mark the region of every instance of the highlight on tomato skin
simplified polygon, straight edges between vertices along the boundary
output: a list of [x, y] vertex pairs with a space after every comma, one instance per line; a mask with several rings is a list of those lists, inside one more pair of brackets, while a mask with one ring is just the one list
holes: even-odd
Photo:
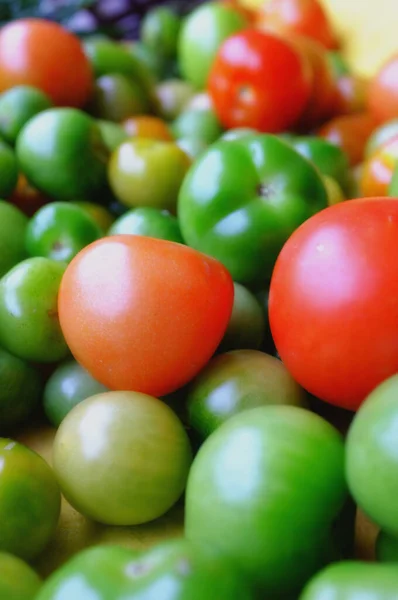
[[396, 136], [386, 142], [379, 148], [364, 162], [361, 175], [360, 184], [361, 195], [365, 197], [380, 196], [388, 196], [391, 183], [398, 158], [398, 136]]
[[370, 111], [374, 116], [377, 121], [382, 123], [392, 119], [398, 117], [398, 53], [386, 61], [372, 79], [370, 83], [368, 101], [368, 107]]
[[73, 355], [96, 379], [111, 389], [138, 391], [159, 397], [171, 393], [191, 380], [202, 368], [215, 352], [226, 330], [232, 311], [234, 290], [231, 276], [221, 263], [182, 244], [141, 236], [120, 235], [104, 238], [90, 245], [77, 255], [68, 267], [62, 282], [59, 295], [59, 311], [61, 327]]
[[271, 282], [269, 302], [270, 324], [275, 344], [281, 358], [296, 381], [315, 396], [329, 403], [351, 410], [356, 410], [371, 391], [381, 382], [398, 371], [398, 305], [396, 301], [398, 294], [398, 198], [385, 198], [354, 199], [328, 208], [309, 219], [295, 231], [282, 250], [277, 261]]

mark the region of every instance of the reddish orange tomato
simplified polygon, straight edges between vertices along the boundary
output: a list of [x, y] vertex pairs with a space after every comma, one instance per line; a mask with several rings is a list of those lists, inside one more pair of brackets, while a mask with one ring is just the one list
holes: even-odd
[[319, 135], [340, 147], [346, 152], [352, 166], [355, 166], [362, 162], [367, 142], [376, 125], [374, 118], [368, 113], [357, 113], [359, 114], [340, 116], [333, 119], [319, 130]]
[[398, 135], [387, 142], [372, 155], [366, 161], [363, 166], [360, 183], [360, 188], [362, 195], [366, 197], [379, 196], [388, 196], [389, 187], [391, 182], [394, 171], [398, 161]]
[[156, 396], [163, 396], [186, 384], [199, 372], [212, 356], [223, 336], [231, 315], [234, 295], [232, 278], [221, 263], [184, 245], [142, 236], [122, 235], [104, 238], [90, 245], [77, 255], [69, 265], [62, 280], [59, 296], [59, 318], [64, 335], [75, 358], [99, 381], [111, 389], [137, 391]]
[[221, 123], [228, 128], [249, 127], [264, 132], [279, 132], [290, 128], [298, 119], [309, 99], [311, 88], [311, 75], [309, 65], [292, 44], [275, 35], [248, 29], [228, 38], [222, 45], [217, 54], [209, 76], [209, 92], [213, 106]]
[[379, 122], [383, 122], [398, 117], [398, 54], [387, 61], [384, 65], [374, 77], [370, 83], [368, 104], [370, 110]]
[[318, 0], [267, 0], [261, 7], [258, 13], [257, 22], [258, 27], [263, 30], [270, 30], [290, 37], [291, 34], [299, 34], [314, 39], [328, 49], [335, 49], [338, 45], [332, 26], [324, 9]]
[[29, 217], [33, 216], [41, 207], [51, 201], [51, 199], [43, 194], [38, 190], [30, 185], [26, 178], [23, 174], [19, 174], [17, 185], [13, 193], [8, 200], [16, 206]]
[[82, 107], [88, 99], [92, 90], [93, 78], [91, 68], [78, 38], [57, 24], [46, 20], [36, 19], [22, 19], [11, 22], [3, 27], [0, 32], [0, 93], [17, 85], [30, 85], [40, 88], [52, 99], [55, 105], [60, 106]]
[[128, 135], [132, 137], [141, 137], [165, 141], [172, 141], [173, 137], [168, 127], [165, 122], [158, 118], [149, 116], [138, 116], [126, 119], [122, 124], [122, 126]]
[[314, 40], [301, 36], [295, 36], [291, 40], [309, 63], [312, 73], [312, 84], [310, 97], [304, 110], [297, 124], [296, 128], [306, 132], [311, 129], [320, 125], [336, 114], [336, 87], [331, 65], [323, 46]]
[[368, 87], [369, 87], [368, 81], [364, 78], [354, 75], [347, 75], [337, 79], [337, 109], [339, 114], [351, 114], [365, 111], [367, 106]]

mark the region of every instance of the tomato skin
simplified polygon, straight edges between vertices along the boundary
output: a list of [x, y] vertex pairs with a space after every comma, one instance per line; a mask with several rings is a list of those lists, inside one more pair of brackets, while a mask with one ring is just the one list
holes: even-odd
[[21, 19], [9, 23], [2, 28], [0, 34], [0, 92], [21, 84], [30, 85], [37, 87], [47, 94], [57, 106], [82, 107], [88, 99], [92, 89], [93, 79], [91, 67], [78, 38], [57, 24], [43, 19]]
[[318, 0], [272, 0], [264, 3], [258, 14], [257, 24], [261, 29], [273, 31], [289, 37], [292, 34], [299, 34], [315, 40], [328, 49], [335, 49], [338, 45], [330, 22], [321, 4]]
[[390, 197], [352, 200], [330, 207], [305, 222], [288, 240], [278, 258], [271, 283], [269, 307], [271, 329], [278, 352], [291, 374], [303, 387], [322, 400], [353, 410], [357, 409], [368, 393], [382, 381], [398, 371], [398, 306], [396, 302], [398, 291], [397, 264], [395, 258], [398, 254], [398, 201]]
[[351, 166], [355, 166], [362, 162], [367, 143], [376, 126], [376, 122], [371, 114], [365, 112], [356, 114], [339, 116], [326, 123], [318, 132], [319, 136], [324, 138], [337, 145], [346, 152], [349, 158]]
[[363, 166], [360, 183], [361, 194], [365, 197], [378, 196], [389, 196], [389, 189], [393, 176], [394, 171], [398, 158], [398, 136], [396, 136], [388, 141], [371, 156], [366, 161]]
[[374, 77], [370, 84], [368, 100], [368, 105], [370, 110], [379, 122], [383, 122], [398, 117], [398, 54], [388, 60]]
[[182, 386], [195, 376], [212, 356], [223, 336], [230, 318], [233, 302], [233, 284], [230, 275], [219, 262], [181, 244], [139, 236], [120, 235], [108, 237], [92, 244], [82, 251], [70, 264], [63, 279], [59, 296], [59, 309], [61, 325], [73, 355], [96, 379], [111, 389], [140, 391], [156, 396], [163, 396]]
[[265, 132], [278, 132], [288, 129], [297, 121], [309, 98], [311, 89], [311, 74], [308, 64], [290, 43], [276, 36], [251, 29], [248, 29], [227, 39], [220, 48], [210, 72], [208, 88], [216, 113], [222, 124], [228, 128], [249, 127]]

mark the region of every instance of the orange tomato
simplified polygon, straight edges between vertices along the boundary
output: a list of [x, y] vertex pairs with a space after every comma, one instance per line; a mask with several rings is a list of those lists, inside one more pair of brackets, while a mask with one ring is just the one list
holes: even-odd
[[388, 196], [389, 187], [391, 182], [394, 171], [398, 161], [398, 135], [392, 139], [388, 141], [372, 155], [366, 161], [363, 166], [360, 183], [360, 189], [361, 193], [364, 197], [381, 196]]
[[260, 29], [269, 30], [280, 33], [290, 38], [290, 34], [299, 34], [314, 39], [328, 49], [335, 49], [338, 45], [331, 23], [324, 9], [318, 0], [267, 0], [259, 9], [257, 17], [257, 25]]
[[165, 122], [158, 118], [149, 116], [138, 116], [126, 119], [122, 124], [122, 126], [128, 135], [132, 137], [141, 137], [164, 141], [172, 141], [173, 137], [168, 127]]
[[337, 109], [339, 114], [351, 114], [365, 111], [367, 106], [367, 100], [369, 83], [366, 79], [355, 75], [347, 75], [337, 79]]
[[398, 117], [398, 53], [386, 62], [372, 80], [370, 84], [368, 105], [370, 110], [378, 121], [383, 122]]
[[90, 97], [93, 83], [93, 77], [90, 64], [77, 37], [56, 23], [40, 19], [23, 19], [10, 22], [0, 30], [0, 93], [17, 85], [32, 85], [44, 91], [53, 101], [55, 105], [60, 106], [82, 107]]
[[24, 175], [19, 174], [17, 185], [13, 193], [8, 200], [8, 201], [16, 206], [29, 217], [33, 216], [41, 207], [51, 201], [51, 199], [35, 188], [31, 186]]
[[88, 246], [73, 259], [66, 270], [61, 284], [59, 296], [59, 317], [63, 333], [74, 356], [96, 379], [111, 389], [141, 392], [156, 396], [163, 396], [185, 385], [203, 368], [217, 348], [227, 327], [232, 311], [234, 291], [232, 279], [225, 267], [214, 259], [184, 245], [143, 236], [120, 235], [104, 238]]
[[319, 130], [319, 135], [340, 147], [346, 152], [352, 166], [358, 165], [363, 159], [366, 144], [376, 125], [374, 118], [367, 112], [357, 114], [340, 116], [333, 119]]

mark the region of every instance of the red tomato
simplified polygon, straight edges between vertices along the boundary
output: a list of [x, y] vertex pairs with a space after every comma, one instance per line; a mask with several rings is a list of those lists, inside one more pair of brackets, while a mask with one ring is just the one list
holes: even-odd
[[49, 21], [37, 19], [25, 19], [11, 22], [3, 27], [0, 32], [0, 93], [17, 85], [30, 85], [40, 88], [52, 99], [55, 105], [62, 106], [80, 107], [85, 104], [91, 93], [93, 78], [90, 65], [78, 38], [57, 24]]
[[289, 36], [292, 34], [299, 34], [314, 39], [328, 49], [335, 49], [338, 45], [332, 26], [324, 9], [318, 0], [267, 0], [259, 10], [257, 22], [258, 26], [263, 30], [269, 30]]
[[323, 47], [317, 41], [301, 36], [295, 36], [290, 39], [309, 62], [312, 73], [312, 78], [311, 93], [306, 106], [296, 126], [298, 130], [306, 132], [311, 129], [320, 125], [326, 120], [329, 119], [336, 114], [337, 98], [336, 84], [334, 78], [331, 64]]
[[59, 316], [62, 329], [68, 344], [75, 357], [97, 380], [113, 390], [137, 391], [156, 396], [163, 396], [186, 384], [198, 373], [212, 356], [223, 336], [231, 315], [233, 300], [233, 283], [227, 270], [217, 261], [183, 245], [142, 236], [121, 235], [102, 239], [86, 247], [69, 265], [62, 280], [59, 297]]
[[369, 108], [379, 122], [383, 122], [398, 117], [398, 54], [387, 61], [371, 81], [369, 92]]
[[366, 396], [381, 382], [398, 371], [398, 199], [384, 198], [350, 200], [327, 208], [305, 222], [291, 237], [282, 250], [276, 264], [270, 287], [269, 310], [271, 329], [278, 352], [293, 377], [305, 388], [319, 398], [348, 409], [357, 409]]
[[362, 162], [364, 155], [367, 142], [377, 125], [373, 117], [368, 113], [356, 113], [358, 114], [340, 116], [333, 119], [319, 130], [319, 135], [340, 147], [346, 152], [352, 166], [355, 166]]
[[363, 166], [360, 182], [360, 191], [363, 196], [387, 196], [395, 168], [398, 162], [398, 136], [397, 136], [388, 141], [375, 151], [366, 161]]
[[221, 122], [228, 128], [249, 127], [265, 132], [277, 132], [285, 130], [292, 126], [297, 120], [309, 99], [311, 87], [311, 72], [308, 64], [290, 43], [274, 35], [262, 33], [251, 28], [230, 37], [223, 44], [219, 50], [210, 73], [209, 82], [209, 91], [214, 108]]

